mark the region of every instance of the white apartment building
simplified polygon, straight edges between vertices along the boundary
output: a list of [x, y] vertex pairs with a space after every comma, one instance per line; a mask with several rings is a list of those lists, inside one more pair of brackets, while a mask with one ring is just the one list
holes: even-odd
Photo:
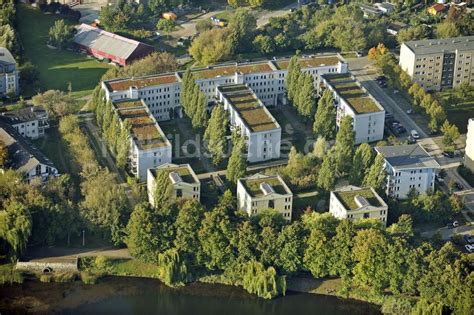
[[464, 166], [471, 170], [473, 173], [474, 171], [474, 118], [470, 118], [468, 122], [468, 128], [467, 135], [465, 152], [464, 161]]
[[352, 221], [368, 218], [374, 218], [380, 220], [385, 225], [387, 224], [388, 206], [380, 196], [376, 193], [374, 189], [370, 187], [366, 188], [362, 188], [349, 185], [331, 192], [330, 199], [329, 212], [335, 217], [341, 219], [348, 219]]
[[18, 95], [20, 90], [19, 83], [19, 72], [17, 69], [16, 62], [9, 50], [3, 47], [0, 47], [0, 96], [4, 96], [10, 94]]
[[400, 58], [399, 63], [401, 67], [413, 80], [426, 90], [434, 90], [438, 91], [444, 88], [456, 88], [465, 81], [472, 86], [474, 85], [474, 36], [463, 36], [452, 38], [425, 40], [409, 41], [402, 44], [400, 50]]
[[126, 120], [131, 124], [130, 147], [129, 165], [131, 172], [143, 181], [147, 179], [147, 169], [153, 169], [165, 163], [171, 163], [172, 151], [171, 143], [166, 137], [148, 108], [144, 105], [142, 100], [124, 100], [112, 102], [114, 107], [117, 112], [121, 125]]
[[375, 98], [369, 94], [367, 90], [360, 85], [349, 72], [344, 74], [333, 74], [321, 76], [319, 81], [318, 88], [320, 95], [323, 89], [330, 89], [333, 93], [334, 101], [337, 108], [336, 121], [338, 128], [342, 119], [349, 114], [353, 119], [353, 126], [355, 134], [355, 144], [370, 142], [374, 142], [383, 139], [385, 118], [385, 110]]
[[174, 201], [179, 198], [200, 200], [200, 181], [189, 164], [183, 164], [179, 165], [166, 163], [155, 169], [148, 169], [147, 182], [147, 188], [149, 201], [152, 206], [155, 206], [155, 202], [156, 180], [157, 172], [162, 171], [167, 172], [169, 183], [173, 188], [173, 193], [172, 197]]
[[252, 90], [248, 86], [241, 84], [230, 84], [228, 85], [222, 85], [217, 87], [216, 97], [219, 104], [216, 106], [224, 106], [224, 108], [229, 114], [229, 121], [231, 126], [239, 131], [240, 135], [246, 138], [247, 146], [247, 159], [250, 163], [280, 158], [281, 133], [281, 129], [278, 123]]
[[387, 195], [396, 198], [402, 199], [406, 198], [409, 192], [413, 189], [420, 193], [424, 193], [430, 190], [434, 190], [435, 176], [437, 171], [440, 167], [436, 160], [427, 153], [421, 145], [417, 144], [407, 145], [384, 146], [375, 148], [378, 154], [382, 154], [385, 159], [385, 169], [387, 173], [387, 178], [386, 191]]
[[291, 221], [292, 215], [292, 205], [293, 195], [291, 191], [279, 175], [271, 176], [256, 174], [246, 178], [239, 179], [237, 183], [237, 206], [239, 210], [243, 210], [250, 216], [260, 213], [263, 210], [270, 209], [274, 209], [280, 213], [286, 220]]
[[46, 110], [41, 106], [32, 106], [14, 110], [8, 111], [0, 113], [0, 119], [12, 126], [21, 135], [30, 139], [37, 139], [44, 136], [45, 130], [49, 128], [48, 118], [48, 114]]
[[0, 141], [3, 142], [7, 149], [7, 161], [5, 165], [6, 168], [10, 168], [22, 174], [23, 174], [25, 181], [29, 182], [37, 177], [42, 181], [46, 181], [51, 176], [59, 176], [58, 170], [50, 160], [40, 151], [33, 146], [11, 126], [0, 121]]
[[[204, 68], [193, 68], [192, 71], [195, 81], [206, 95], [208, 103], [213, 103], [216, 95], [216, 86], [230, 84], [246, 84], [250, 87], [265, 106], [275, 106], [281, 104], [286, 104], [284, 81], [289, 63], [289, 58], [285, 59], [240, 63], [233, 62], [209, 66]], [[108, 80], [101, 83], [107, 100], [134, 99], [142, 99], [157, 121], [167, 120], [182, 116], [182, 108], [180, 102], [181, 83], [184, 72], [176, 72], [132, 78]], [[311, 74], [316, 81], [319, 75], [331, 73], [347, 73], [348, 67], [340, 55], [325, 55], [305, 56], [299, 59], [303, 71]]]

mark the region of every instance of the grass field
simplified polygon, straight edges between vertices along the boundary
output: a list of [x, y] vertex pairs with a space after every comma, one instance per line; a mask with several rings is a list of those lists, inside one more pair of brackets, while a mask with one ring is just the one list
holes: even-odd
[[456, 125], [459, 129], [461, 133], [467, 133], [467, 127], [468, 119], [474, 116], [474, 89], [471, 89], [467, 97], [461, 97], [456, 90], [447, 90], [439, 92], [436, 95], [441, 101], [446, 111], [448, 120]]
[[49, 29], [59, 17], [53, 14], [44, 14], [39, 10], [21, 3], [18, 7], [18, 29], [25, 56], [39, 69], [39, 86], [35, 87], [25, 87], [24, 91], [30, 95], [35, 93], [38, 89], [42, 91], [52, 89], [67, 90], [69, 82], [71, 82], [74, 97], [80, 97], [90, 94], [92, 90], [97, 84], [100, 78], [111, 66], [107, 64], [101, 63], [85, 55], [73, 52], [49, 49], [46, 45]]

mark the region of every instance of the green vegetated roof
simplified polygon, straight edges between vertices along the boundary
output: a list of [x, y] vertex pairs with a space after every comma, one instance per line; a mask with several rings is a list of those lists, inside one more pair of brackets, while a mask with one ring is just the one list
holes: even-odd
[[[302, 68], [308, 68], [317, 67], [325, 65], [327, 66], [330, 65], [334, 65], [341, 61], [340, 60], [337, 56], [333, 55], [329, 55], [331, 56], [317, 56], [305, 58], [301, 58], [300, 57], [299, 62]], [[278, 60], [274, 61], [274, 63], [278, 69], [282, 70], [286, 70], [287, 69], [289, 65], [290, 59], [285, 59], [281, 60]]]
[[248, 193], [253, 197], [260, 197], [265, 196], [263, 192], [260, 188], [260, 184], [265, 183], [269, 184], [273, 189], [275, 193], [283, 195], [288, 194], [286, 190], [284, 185], [277, 176], [270, 176], [272, 177], [260, 178], [252, 178], [242, 179], [241, 181], [245, 188]]
[[350, 74], [336, 74], [334, 75], [325, 75], [324, 77], [328, 83], [332, 85], [338, 94], [353, 108], [356, 113], [361, 114], [381, 111], [381, 108], [375, 103], [373, 99], [369, 97], [367, 93], [363, 91]]
[[361, 189], [342, 191], [336, 191], [335, 193], [338, 199], [339, 199], [346, 209], [351, 210], [355, 210], [359, 208], [354, 198], [358, 195], [365, 198], [371, 206], [379, 207], [382, 206], [380, 202], [377, 197], [370, 188], [361, 188]]
[[126, 100], [124, 101], [120, 101], [114, 102], [114, 107], [118, 109], [124, 109], [131, 108], [142, 107], [143, 105], [142, 101], [140, 100]]
[[[246, 85], [228, 85], [219, 88], [223, 95], [235, 109], [239, 114], [249, 128], [254, 132], [269, 130], [277, 128], [277, 125], [274, 119], [268, 111], [267, 112], [252, 92]], [[236, 89], [233, 92], [232, 89]]]
[[189, 169], [187, 165], [178, 165], [176, 166], [170, 166], [159, 168], [155, 170], [153, 170], [153, 173], [156, 177], [156, 171], [158, 171], [162, 170], [167, 172], [168, 174], [172, 172], [176, 172], [181, 178], [183, 182], [193, 184], [197, 183], [194, 177]]
[[166, 139], [162, 135], [158, 127], [155, 122], [143, 106], [142, 108], [128, 109], [126, 108], [122, 109], [118, 109], [118, 113], [122, 121], [127, 120], [131, 125], [131, 133], [133, 138], [138, 146], [142, 149], [150, 149], [167, 145]]

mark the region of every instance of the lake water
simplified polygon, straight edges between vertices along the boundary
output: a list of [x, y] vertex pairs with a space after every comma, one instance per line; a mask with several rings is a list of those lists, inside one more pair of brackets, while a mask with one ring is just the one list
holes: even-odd
[[242, 289], [217, 285], [198, 284], [179, 289], [172, 289], [146, 281], [142, 283], [133, 282], [127, 290], [116, 296], [108, 297], [97, 302], [82, 305], [66, 312], [66, 314], [175, 314], [222, 314], [226, 315], [241, 314], [286, 315], [307, 314], [329, 314], [333, 315], [346, 314], [357, 315], [380, 314], [378, 307], [374, 305], [350, 300], [345, 300], [330, 296], [295, 293], [290, 293], [285, 296], [270, 301], [257, 298], [246, 293]]

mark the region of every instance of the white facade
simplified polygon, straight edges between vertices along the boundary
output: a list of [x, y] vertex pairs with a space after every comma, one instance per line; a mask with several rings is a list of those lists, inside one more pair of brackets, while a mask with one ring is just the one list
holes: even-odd
[[29, 142], [26, 142], [20, 134], [12, 127], [6, 124], [0, 123], [0, 140], [3, 142], [7, 149], [8, 155], [7, 154], [8, 159], [6, 164], [6, 168], [11, 168], [22, 174], [23, 174], [25, 181], [29, 182], [37, 177], [42, 181], [46, 181], [51, 176], [58, 176], [59, 174], [58, 170], [50, 160], [44, 156], [42, 152], [31, 146]]
[[148, 108], [144, 106], [131, 107], [123, 106], [124, 103], [131, 103], [136, 104], [136, 101], [126, 101], [119, 102], [113, 102], [114, 106], [118, 114], [121, 126], [126, 118], [131, 124], [130, 148], [129, 165], [131, 172], [137, 176], [141, 181], [145, 181], [147, 177], [147, 170], [155, 168], [166, 163], [171, 163], [172, 151], [172, 145], [166, 137]]
[[266, 209], [274, 209], [280, 213], [286, 220], [291, 221], [292, 215], [292, 206], [293, 194], [284, 182], [280, 176], [268, 176], [260, 174], [256, 174], [246, 178], [239, 179], [237, 183], [237, 206], [239, 210], [243, 210], [250, 216], [255, 215]]
[[[268, 110], [249, 87], [245, 85], [231, 84], [233, 85], [223, 85], [217, 88], [217, 101], [223, 105], [225, 110], [229, 113], [229, 121], [231, 126], [239, 131], [240, 135], [247, 138], [247, 160], [251, 163], [280, 158], [281, 132], [281, 127]], [[245, 101], [232, 102], [234, 98], [237, 99], [245, 99]], [[232, 88], [232, 91], [227, 90]]]
[[400, 54], [399, 65], [413, 80], [426, 90], [434, 90], [438, 91], [444, 88], [454, 88], [458, 87], [463, 83], [467, 83], [472, 87], [474, 84], [474, 36], [461, 36], [453, 38], [425, 40], [409, 41], [402, 44], [400, 50]]
[[471, 170], [473, 173], [474, 171], [474, 118], [470, 118], [468, 124], [468, 129], [466, 143], [464, 162], [464, 166]]
[[17, 71], [16, 62], [10, 52], [5, 47], [0, 47], [0, 96], [4, 96], [10, 94], [18, 95], [20, 90], [19, 85], [19, 71]]
[[[333, 92], [334, 101], [337, 109], [336, 123], [338, 127], [343, 118], [348, 115], [353, 118], [353, 127], [355, 134], [355, 144], [365, 143], [378, 141], [383, 139], [385, 118], [385, 110], [376, 99], [369, 94], [367, 90], [360, 85], [351, 74], [331, 75], [321, 76], [319, 87], [321, 95], [322, 89], [327, 88]], [[349, 97], [345, 94], [350, 90], [352, 95], [358, 95], [355, 97]]]
[[377, 194], [373, 188], [361, 188], [354, 186], [346, 186], [342, 188], [331, 192], [330, 199], [330, 205], [329, 212], [335, 217], [341, 219], [348, 219], [352, 221], [369, 218], [374, 218], [381, 221], [385, 225], [387, 224], [388, 206], [381, 197]]
[[[243, 63], [235, 63], [235, 62], [192, 69], [195, 81], [200, 87], [202, 92], [206, 95], [208, 103], [212, 103], [216, 95], [216, 86], [228, 84], [247, 84], [255, 93], [265, 106], [273, 106], [286, 103], [284, 83], [289, 59], [280, 59], [278, 60]], [[178, 117], [182, 117], [182, 108], [180, 102], [181, 83], [184, 72], [170, 73], [146, 76], [137, 78], [117, 79], [101, 82], [107, 100], [142, 99], [157, 121], [169, 120]], [[348, 72], [348, 66], [339, 55], [318, 55], [314, 56], [306, 56], [299, 60], [303, 71], [311, 74], [315, 80], [322, 74], [337, 73], [344, 73]]]
[[156, 176], [156, 172], [162, 170], [168, 172], [168, 179], [173, 188], [172, 200], [175, 200], [179, 198], [200, 200], [200, 181], [189, 164], [175, 165], [177, 164], [164, 164], [155, 169], [148, 169], [147, 176], [147, 188], [149, 201], [152, 206], [155, 206]]
[[405, 145], [378, 147], [374, 148], [379, 154], [383, 154], [385, 161], [385, 169], [387, 173], [386, 195], [399, 199], [407, 198], [409, 192], [413, 189], [419, 193], [424, 193], [430, 190], [434, 190], [435, 178], [436, 173], [439, 168], [439, 164], [418, 144]]
[[37, 139], [44, 136], [45, 130], [49, 128], [48, 117], [46, 110], [39, 106], [35, 106], [33, 107], [28, 107], [16, 110], [1, 113], [0, 119], [2, 119], [7, 123], [11, 125], [21, 135], [30, 139]]

